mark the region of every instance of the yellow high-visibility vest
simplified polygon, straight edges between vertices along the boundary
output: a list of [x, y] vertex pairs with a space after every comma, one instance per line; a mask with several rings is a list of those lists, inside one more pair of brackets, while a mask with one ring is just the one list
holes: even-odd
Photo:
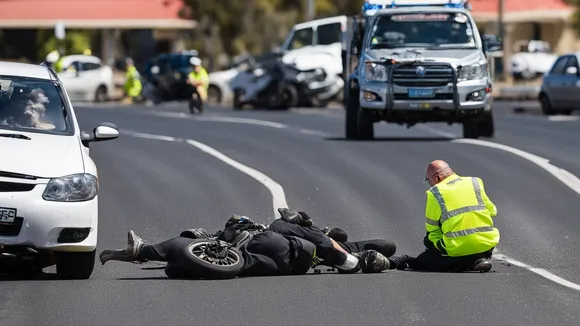
[[426, 218], [426, 229], [428, 238], [444, 256], [456, 257], [470, 255], [485, 252], [495, 247], [499, 243], [500, 237], [499, 230], [494, 226], [493, 217], [497, 215], [497, 209], [495, 205], [486, 194], [482, 179], [475, 177], [464, 177], [453, 175], [448, 177], [427, 191]]

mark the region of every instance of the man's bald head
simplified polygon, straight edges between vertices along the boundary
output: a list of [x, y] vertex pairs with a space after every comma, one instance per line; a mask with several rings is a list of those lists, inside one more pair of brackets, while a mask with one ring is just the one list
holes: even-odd
[[442, 180], [454, 173], [448, 164], [448, 163], [442, 160], [434, 160], [428, 165], [426, 173], [426, 181], [428, 181], [430, 185], [434, 185], [438, 183]]

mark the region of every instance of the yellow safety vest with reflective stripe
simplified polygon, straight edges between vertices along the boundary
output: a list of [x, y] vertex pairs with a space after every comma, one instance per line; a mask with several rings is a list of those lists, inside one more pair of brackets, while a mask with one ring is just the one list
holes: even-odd
[[495, 227], [492, 218], [497, 215], [497, 209], [485, 192], [482, 179], [475, 177], [461, 177], [457, 175], [451, 175], [427, 191], [426, 220], [426, 229], [428, 238], [444, 256], [458, 257], [485, 252], [498, 245], [500, 237], [499, 230]]

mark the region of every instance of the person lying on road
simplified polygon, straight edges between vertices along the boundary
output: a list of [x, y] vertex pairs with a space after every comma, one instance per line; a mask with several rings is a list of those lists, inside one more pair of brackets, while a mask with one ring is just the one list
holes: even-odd
[[[244, 216], [234, 215], [227, 222], [224, 229], [212, 235], [203, 228], [184, 230], [179, 236], [156, 244], [148, 244], [131, 230], [128, 235], [128, 248], [121, 250], [105, 250], [99, 255], [102, 265], [111, 260], [130, 262], [162, 261], [168, 262], [165, 272], [169, 278], [188, 278], [188, 270], [193, 266], [188, 266], [189, 260], [183, 257], [184, 248], [188, 247], [193, 239], [216, 238], [230, 243], [242, 252], [245, 263], [242, 272], [237, 276], [264, 276], [305, 274], [317, 259], [322, 259], [325, 265], [333, 266], [343, 273], [354, 273], [360, 270], [365, 273], [375, 273], [389, 269], [389, 261], [385, 256], [392, 256], [396, 249], [395, 244], [381, 239], [355, 242], [348, 242], [346, 232], [336, 227], [326, 234], [320, 229], [312, 224], [310, 217], [304, 212], [299, 213], [285, 208], [278, 209], [282, 217], [269, 225], [259, 224]], [[341, 241], [333, 240], [331, 236], [335, 237]]]
[[491, 258], [493, 250], [499, 242], [500, 236], [499, 230], [494, 225], [493, 219], [497, 214], [497, 209], [495, 205], [486, 194], [482, 180], [477, 177], [465, 177], [456, 175], [446, 162], [437, 159], [429, 164], [424, 182], [428, 182], [431, 187], [426, 193], [427, 197], [426, 210], [426, 235], [424, 239], [425, 251], [415, 258], [405, 255], [392, 257], [391, 262], [396, 261], [390, 268], [422, 270], [441, 272], [451, 272], [474, 271], [487, 272], [492, 268]]

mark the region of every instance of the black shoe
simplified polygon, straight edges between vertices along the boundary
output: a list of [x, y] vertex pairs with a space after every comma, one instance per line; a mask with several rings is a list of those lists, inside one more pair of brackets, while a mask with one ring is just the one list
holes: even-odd
[[390, 261], [391, 269], [403, 270], [407, 268], [409, 268], [409, 263], [413, 258], [413, 257], [406, 255], [402, 255], [398, 256], [393, 256], [387, 259]]
[[473, 266], [473, 271], [478, 271], [484, 273], [484, 272], [488, 272], [491, 270], [492, 266], [491, 260], [486, 258], [481, 258], [477, 260], [476, 260]]
[[128, 244], [126, 249], [120, 250], [103, 250], [99, 256], [100, 260], [103, 265], [110, 260], [114, 260], [128, 262], [144, 262], [148, 260], [142, 260], [137, 259], [143, 247], [146, 243], [143, 239], [136, 235], [134, 231], [130, 230], [128, 233]]
[[360, 258], [360, 263], [361, 267], [363, 273], [379, 273], [385, 270], [390, 269], [390, 262], [385, 256], [378, 252], [374, 250], [367, 250], [357, 254]]

